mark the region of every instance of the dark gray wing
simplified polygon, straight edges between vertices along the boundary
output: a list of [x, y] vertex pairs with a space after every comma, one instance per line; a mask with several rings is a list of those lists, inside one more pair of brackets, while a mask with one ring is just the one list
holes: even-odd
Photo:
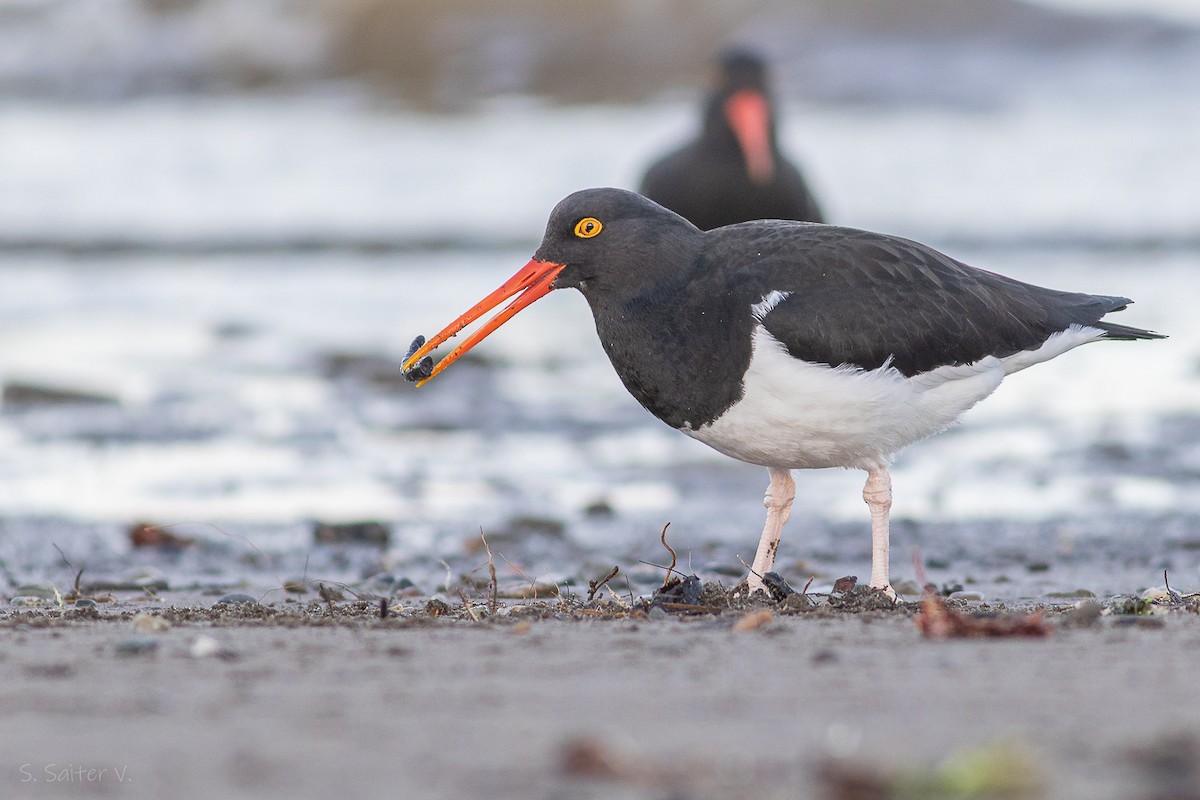
[[[914, 241], [856, 230], [826, 226], [798, 226], [779, 223], [763, 233], [763, 229], [725, 238], [713, 253], [732, 247], [742, 251], [743, 268], [730, 273], [730, 285], [743, 302], [756, 303], [773, 290], [789, 294], [762, 318], [764, 326], [798, 359], [832, 365], [848, 364], [871, 370], [889, 362], [907, 377], [944, 365], [970, 363], [990, 355], [1001, 357], [1038, 347], [1050, 336], [1075, 324], [1101, 328], [1114, 338], [1159, 338], [1147, 331], [1099, 322], [1105, 314], [1125, 308], [1128, 298], [1063, 292], [1036, 286], [970, 267]], [[757, 239], [771, 255], [762, 260], [743, 248], [755, 246]]]

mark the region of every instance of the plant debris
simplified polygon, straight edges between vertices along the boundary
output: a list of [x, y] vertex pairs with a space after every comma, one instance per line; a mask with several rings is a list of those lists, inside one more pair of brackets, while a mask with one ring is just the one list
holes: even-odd
[[587, 597], [587, 602], [592, 602], [597, 592], [606, 585], [619, 574], [620, 570], [619, 566], [614, 566], [611, 571], [601, 578], [590, 580], [588, 585], [589, 591]]
[[570, 740], [563, 745], [559, 756], [561, 773], [573, 777], [607, 781], [668, 791], [672, 797], [691, 797], [691, 793], [677, 793], [688, 785], [696, 783], [711, 772], [711, 767], [701, 763], [687, 764], [657, 764], [644, 757], [622, 754], [598, 739], [590, 737], [579, 737]]
[[1043, 797], [1045, 780], [1029, 746], [1021, 742], [1004, 740], [986, 746], [955, 751], [934, 768], [899, 770], [888, 770], [863, 764], [860, 760], [828, 759], [819, 767], [819, 777], [825, 788], [825, 796], [845, 800], [980, 800], [987, 798], [1028, 799]]
[[758, 629], [770, 623], [773, 618], [773, 614], [768, 609], [760, 609], [760, 610], [748, 612], [744, 615], [733, 625], [732, 630], [735, 632], [744, 632]]
[[186, 548], [194, 544], [194, 539], [173, 533], [164, 526], [138, 522], [129, 527], [127, 534], [130, 544], [135, 548], [160, 548], [169, 550]]
[[858, 580], [857, 576], [844, 576], [835, 581], [831, 590], [833, 594], [845, 594], [853, 590], [857, 584]]
[[915, 621], [919, 631], [927, 638], [936, 639], [988, 637], [1046, 637], [1052, 630], [1043, 620], [1043, 612], [1039, 609], [1027, 614], [1016, 614], [1004, 615], [986, 614], [974, 615], [961, 613], [950, 608], [944, 599], [933, 593], [926, 593], [920, 604], [920, 610]]

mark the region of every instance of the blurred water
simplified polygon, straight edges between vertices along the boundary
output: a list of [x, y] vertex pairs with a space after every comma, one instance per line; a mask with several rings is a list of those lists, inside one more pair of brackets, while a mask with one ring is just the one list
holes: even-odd
[[[670, 519], [676, 547], [702, 569], [750, 560], [761, 523], [762, 470], [729, 461], [651, 419], [626, 395], [602, 354], [581, 296], [557, 293], [520, 315], [464, 362], [419, 391], [399, 380], [398, 363], [413, 335], [435, 331], [526, 262], [557, 199], [588, 185], [633, 185], [644, 162], [693, 129], [692, 102], [563, 107], [511, 97], [462, 114], [428, 114], [377, 103], [359, 93], [320, 91], [281, 96], [149, 97], [108, 105], [9, 99], [0, 105], [0, 383], [87, 391], [112, 401], [77, 406], [9, 401], [0, 411], [0, 556], [14, 578], [66, 575], [52, 542], [101, 571], [151, 565], [177, 580], [264, 580], [309, 568], [344, 577], [385, 569], [432, 583], [442, 559], [467, 570], [481, 561], [469, 546], [482, 525], [503, 552], [535, 573], [585, 580], [615, 564], [659, 559], [658, 529]], [[1180, 99], [1174, 85], [1153, 84], [1122, 97], [1027, 95], [993, 108], [788, 103], [783, 134], [836, 222], [923, 239], [970, 263], [1045, 285], [1135, 298], [1121, 321], [1169, 332], [1167, 342], [1094, 344], [1011, 379], [958, 428], [903, 453], [895, 471], [896, 576], [908, 578], [907, 548], [919, 545], [936, 580], [974, 579], [991, 594], [1016, 596], [1054, 590], [1130, 591], [1168, 567], [1181, 587], [1197, 583], [1200, 539], [1200, 348], [1192, 303], [1200, 281], [1200, 104]], [[797, 508], [780, 556], [790, 578], [864, 571], [870, 555], [860, 474], [825, 471], [798, 475]], [[389, 550], [340, 554], [311, 545], [313, 520], [381, 519], [395, 528]], [[123, 529], [136, 519], [176, 525], [203, 545], [169, 558], [129, 552]]]

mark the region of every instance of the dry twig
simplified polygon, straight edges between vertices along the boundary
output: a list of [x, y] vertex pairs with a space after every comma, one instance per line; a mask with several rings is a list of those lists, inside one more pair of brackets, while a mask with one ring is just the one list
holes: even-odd
[[620, 571], [619, 566], [614, 566], [612, 570], [602, 578], [589, 581], [589, 590], [587, 598], [587, 602], [591, 603], [597, 592], [607, 584], [612, 579], [617, 576]]
[[488, 556], [489, 583], [488, 592], [488, 607], [489, 613], [494, 614], [496, 610], [498, 602], [498, 590], [496, 570], [492, 553], [484, 535], [482, 527], [480, 529], [480, 537]]
[[458, 593], [463, 603], [464, 608], [472, 620], [477, 622], [480, 618], [476, 611], [474, 609], [464, 591], [460, 587]]
[[671, 554], [671, 563], [667, 569], [667, 573], [664, 579], [663, 586], [665, 587], [670, 579], [675, 569], [677, 562], [677, 556], [675, 550], [666, 542], [666, 533], [671, 523], [667, 522], [663, 527], [660, 534], [660, 540], [665, 549]]

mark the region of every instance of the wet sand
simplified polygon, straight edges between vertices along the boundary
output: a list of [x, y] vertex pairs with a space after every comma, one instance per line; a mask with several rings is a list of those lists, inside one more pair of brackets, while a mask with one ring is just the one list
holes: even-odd
[[[95, 618], [54, 610], [6, 610], [0, 618], [1, 795], [5, 797], [690, 798], [902, 797], [916, 783], [945, 782], [979, 752], [1026, 787], [1021, 797], [1102, 798], [1195, 797], [1200, 791], [1200, 749], [1185, 736], [1200, 733], [1195, 667], [1200, 650], [1200, 614], [1180, 612], [1153, 617], [1107, 617], [1073, 628], [1052, 612], [1048, 638], [928, 640], [914, 626], [914, 611], [786, 614], [775, 608], [769, 622], [738, 631], [747, 611], [603, 619], [544, 600], [537, 609], [478, 621], [402, 611], [380, 620], [375, 605], [342, 603], [332, 618], [315, 603], [212, 613], [209, 599], [192, 611], [130, 600], [99, 606]], [[132, 618], [140, 610], [174, 621], [166, 631], [137, 630]], [[1178, 756], [1155, 767], [1154, 751]]]

